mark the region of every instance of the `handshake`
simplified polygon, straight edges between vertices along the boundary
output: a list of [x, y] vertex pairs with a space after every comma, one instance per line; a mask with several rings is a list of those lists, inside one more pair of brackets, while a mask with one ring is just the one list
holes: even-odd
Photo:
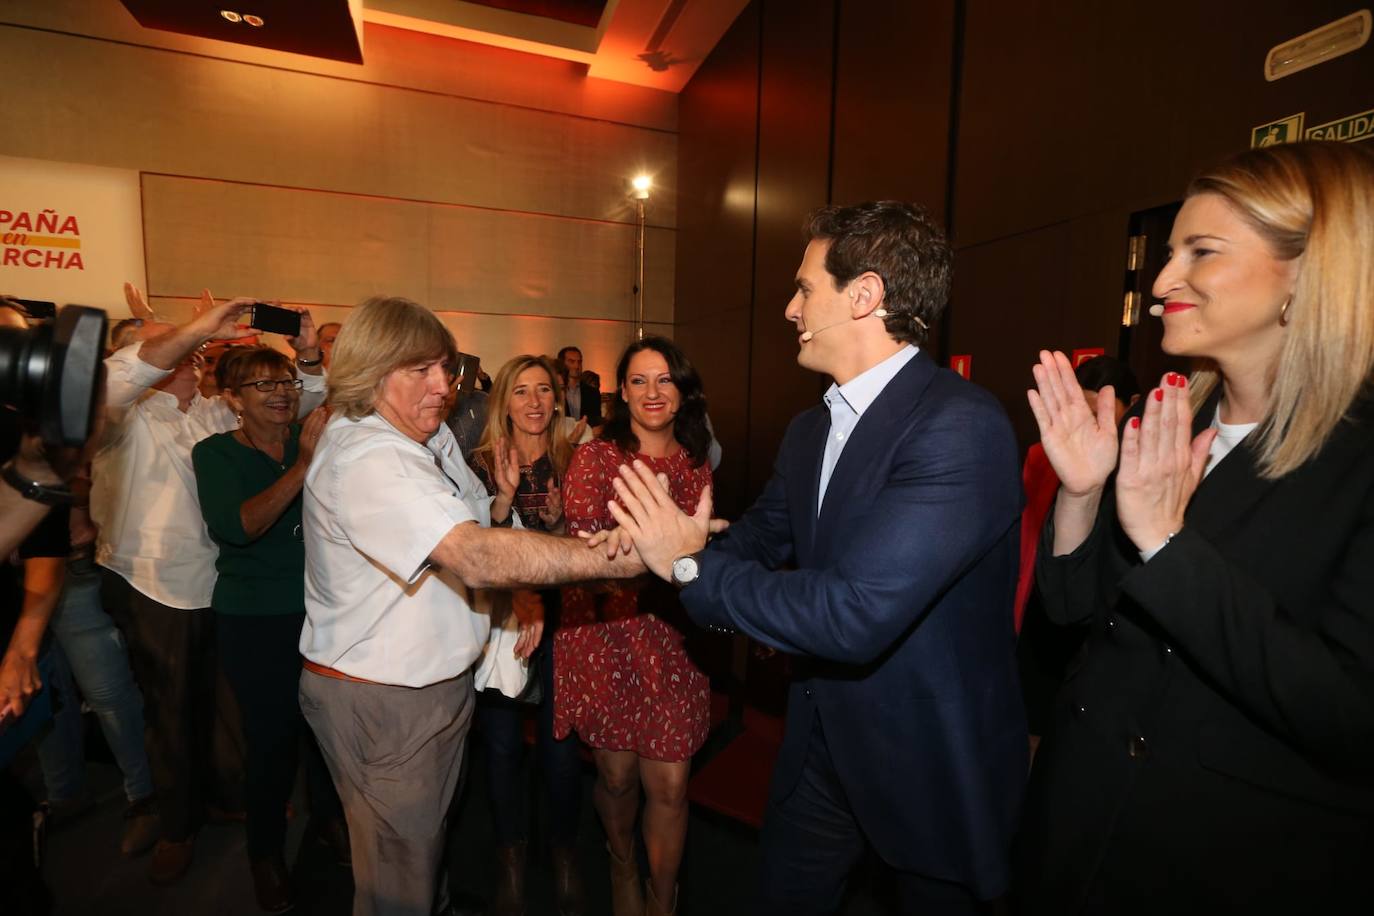
[[608, 559], [636, 550], [647, 570], [670, 582], [674, 560], [701, 551], [711, 535], [724, 531], [730, 525], [725, 519], [712, 519], [712, 496], [710, 487], [703, 488], [693, 515], [683, 512], [672, 498], [665, 475], [656, 475], [641, 461], [635, 460], [632, 465], [621, 465], [619, 477], [612, 482], [617, 495], [607, 506], [619, 525], [593, 534], [579, 533], [590, 549], [604, 549]]

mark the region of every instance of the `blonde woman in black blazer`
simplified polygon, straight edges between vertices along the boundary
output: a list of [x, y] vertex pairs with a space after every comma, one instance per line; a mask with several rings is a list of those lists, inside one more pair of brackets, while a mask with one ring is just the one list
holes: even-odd
[[1092, 622], [1092, 635], [1062, 687], [1052, 728], [1036, 757], [1018, 848], [1018, 898], [1023, 913], [1074, 913], [1368, 913], [1374, 905], [1374, 398], [1374, 152], [1347, 144], [1299, 143], [1245, 152], [1195, 180], [1172, 231], [1170, 257], [1153, 290], [1164, 303], [1164, 351], [1198, 360], [1192, 377], [1167, 375], [1126, 421], [1119, 443], [1112, 411], [1089, 408], [1063, 355], [1042, 353], [1029, 399], [1049, 458], [1063, 484], [1042, 540], [1037, 577], [1049, 615], [1060, 624]]

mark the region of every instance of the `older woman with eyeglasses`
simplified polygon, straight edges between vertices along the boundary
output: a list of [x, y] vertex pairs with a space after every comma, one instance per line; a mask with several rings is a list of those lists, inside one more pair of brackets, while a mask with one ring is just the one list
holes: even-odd
[[241, 708], [246, 746], [247, 845], [258, 902], [265, 911], [280, 911], [291, 904], [284, 854], [287, 803], [294, 783], [300, 737], [310, 738], [306, 767], [314, 828], [342, 860], [347, 860], [347, 838], [340, 802], [295, 698], [302, 663], [298, 647], [305, 614], [301, 491], [305, 475], [329, 414], [321, 407], [296, 425], [302, 382], [285, 356], [265, 346], [239, 351], [226, 366], [222, 395], [239, 418], [239, 428], [201, 440], [192, 451], [202, 515], [219, 550], [213, 604], [220, 661]]

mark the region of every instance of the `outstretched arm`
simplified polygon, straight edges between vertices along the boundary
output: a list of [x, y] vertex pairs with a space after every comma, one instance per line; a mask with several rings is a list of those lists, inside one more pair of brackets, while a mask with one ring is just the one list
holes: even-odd
[[555, 585], [589, 580], [631, 578], [645, 572], [637, 554], [623, 555], [609, 561], [601, 550], [588, 550], [582, 541], [538, 532], [482, 527], [474, 523], [456, 524], [430, 554], [431, 562], [451, 571], [472, 588], [513, 588]]

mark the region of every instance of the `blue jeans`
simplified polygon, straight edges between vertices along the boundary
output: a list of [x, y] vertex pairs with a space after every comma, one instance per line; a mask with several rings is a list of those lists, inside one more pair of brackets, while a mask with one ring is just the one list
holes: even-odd
[[[582, 766], [575, 734], [558, 741], [553, 734], [553, 639], [557, 619], [547, 621], [538, 652], [542, 657], [539, 669], [543, 690], [541, 702], [536, 706], [516, 702], [489, 690], [478, 693], [476, 710], [482, 749], [488, 762], [489, 799], [495, 835], [500, 846], [526, 842], [528, 835], [527, 797], [530, 789], [523, 776], [522, 764], [525, 751], [524, 724], [527, 713], [534, 713], [536, 724], [536, 759], [549, 802], [549, 840], [554, 847], [572, 847], [576, 842], [582, 791]], [[546, 598], [546, 610], [553, 603]]]
[[53, 635], [54, 685], [61, 698], [51, 731], [39, 742], [38, 752], [49, 801], [68, 801], [79, 797], [85, 790], [85, 766], [81, 712], [73, 687], [73, 677], [100, 724], [104, 736], [122, 772], [126, 797], [132, 802], [153, 795], [154, 789], [144, 742], [143, 699], [132, 674], [124, 638], [102, 606], [100, 573], [90, 560], [72, 560], [68, 567], [65, 589], [49, 626]]

